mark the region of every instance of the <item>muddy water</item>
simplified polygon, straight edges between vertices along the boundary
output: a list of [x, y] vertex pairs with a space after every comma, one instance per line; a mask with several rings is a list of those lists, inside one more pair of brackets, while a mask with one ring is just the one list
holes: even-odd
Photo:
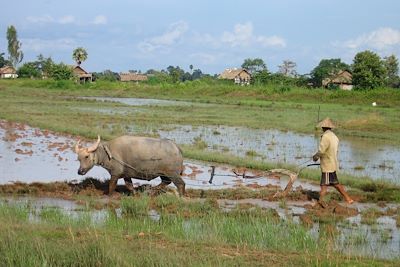
[[[0, 205], [13, 205], [23, 207], [29, 207], [30, 211], [29, 216], [29, 220], [33, 222], [39, 222], [43, 219], [40, 216], [41, 211], [45, 209], [47, 210], [52, 209], [60, 211], [65, 215], [70, 218], [75, 219], [85, 215], [94, 223], [103, 223], [107, 218], [108, 214], [108, 210], [89, 210], [73, 201], [61, 199], [54, 198], [50, 198], [22, 197], [17, 197], [13, 198], [7, 197], [0, 197]], [[121, 209], [116, 209], [115, 214], [119, 214]]]
[[[377, 223], [374, 225], [366, 225], [360, 223], [360, 215], [355, 218], [349, 218], [349, 221], [353, 224], [339, 224], [336, 229], [340, 230], [340, 234], [336, 241], [336, 248], [344, 254], [351, 255], [369, 256], [375, 258], [383, 258], [388, 259], [399, 258], [400, 246], [400, 231], [396, 226], [396, 221], [393, 217], [384, 216], [377, 219]], [[314, 226], [314, 231], [320, 230], [320, 226]]]
[[[0, 120], [0, 183], [2, 184], [13, 181], [28, 182], [46, 182], [70, 180], [80, 178], [76, 172], [79, 166], [76, 155], [72, 151], [72, 147], [76, 141], [71, 138], [56, 135], [47, 131], [44, 131], [21, 124], [11, 124]], [[92, 176], [100, 178], [108, 178], [109, 176], [103, 169], [95, 167], [91, 172]]]
[[[260, 159], [265, 159], [266, 161], [290, 163], [295, 165], [310, 159], [312, 155], [316, 152], [319, 140], [318, 136], [279, 131], [277, 130], [262, 130], [239, 127], [213, 126], [194, 127], [189, 125], [170, 125], [170, 130], [157, 130], [161, 137], [168, 138], [174, 140], [179, 144], [190, 144], [194, 142], [195, 138], [199, 138], [207, 143], [208, 149], [213, 150], [229, 152], [235, 155], [242, 156], [250, 154]], [[384, 141], [359, 138], [339, 137], [341, 139], [340, 146], [340, 154], [339, 156], [341, 171], [356, 176], [368, 176], [377, 180], [381, 179], [400, 184], [400, 146], [389, 144]], [[179, 101], [174, 101], [151, 99], [94, 97], [93, 99], [101, 101], [114, 101], [133, 106], [156, 105], [211, 105], [215, 106], [215, 104], [202, 104]], [[136, 130], [132, 127], [131, 133], [136, 133]], [[119, 112], [117, 107], [113, 112]], [[108, 112], [98, 110], [95, 112]]]
[[[0, 121], [0, 184], [16, 181], [28, 183], [35, 182], [45, 182], [82, 180], [84, 177], [76, 174], [79, 167], [76, 154], [72, 150], [72, 149], [77, 140], [71, 137], [64, 136], [60, 136], [48, 131], [44, 131], [21, 124], [11, 123]], [[211, 167], [201, 162], [189, 161], [184, 161], [185, 169], [183, 175], [187, 188], [218, 189], [238, 186], [267, 185], [267, 184], [280, 186], [282, 189], [287, 183], [288, 177], [269, 176], [260, 174], [255, 178], [251, 179], [244, 179], [240, 176], [236, 176], [232, 171], [232, 166], [216, 166], [215, 173], [212, 183], [208, 183], [211, 177]], [[110, 175], [105, 169], [95, 166], [85, 177], [94, 177], [101, 180], [109, 179]], [[296, 181], [294, 187], [301, 186], [305, 189], [318, 190], [319, 187], [307, 182]], [[156, 178], [150, 182], [141, 180], [133, 179], [134, 184], [138, 186], [144, 183], [148, 183], [155, 185], [161, 182], [160, 178]], [[250, 172], [245, 172], [246, 176], [255, 176], [255, 174]], [[118, 182], [123, 185], [123, 180]]]

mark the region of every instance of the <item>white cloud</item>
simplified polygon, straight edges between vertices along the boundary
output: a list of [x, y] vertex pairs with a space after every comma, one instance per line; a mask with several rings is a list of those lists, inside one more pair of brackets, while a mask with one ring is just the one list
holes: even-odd
[[352, 49], [365, 48], [372, 48], [376, 49], [381, 50], [394, 46], [400, 46], [400, 31], [392, 28], [381, 28], [371, 32], [360, 36], [354, 39], [349, 40], [342, 43], [341, 46]]
[[272, 36], [266, 36], [260, 35], [258, 36], [253, 33], [253, 26], [251, 22], [248, 22], [244, 24], [235, 24], [233, 32], [224, 32], [220, 38], [221, 42], [229, 45], [232, 47], [242, 47], [254, 45], [260, 45], [266, 47], [285, 47], [286, 43], [284, 39], [276, 35]]
[[59, 18], [55, 18], [49, 15], [45, 15], [41, 16], [29, 16], [25, 19], [29, 22], [32, 23], [36, 23], [43, 24], [52, 23], [67, 24], [76, 23], [75, 17], [71, 15], [66, 15]]
[[33, 39], [21, 39], [21, 42], [24, 50], [38, 52], [45, 53], [48, 51], [72, 50], [73, 48], [77, 46], [77, 44], [75, 40], [70, 38], [66, 38], [51, 40], [47, 40], [35, 38]]
[[44, 15], [43, 16], [39, 16], [37, 17], [33, 16], [29, 16], [25, 19], [29, 22], [32, 23], [51, 23], [55, 22], [55, 20], [52, 16], [48, 15]]
[[171, 24], [168, 28], [162, 35], [154, 37], [150, 39], [148, 39], [139, 43], [138, 47], [144, 52], [151, 52], [157, 49], [160, 49], [167, 48], [177, 43], [182, 37], [188, 29], [189, 28], [187, 23], [183, 21], [182, 21]]
[[248, 23], [244, 24], [236, 24], [234, 27], [234, 31], [232, 32], [224, 32], [221, 38], [221, 42], [227, 43], [233, 47], [238, 46], [245, 46], [249, 44], [253, 41], [253, 28], [252, 23]]
[[98, 15], [94, 18], [93, 23], [93, 24], [98, 25], [102, 25], [107, 24], [107, 17], [103, 15]]
[[208, 47], [217, 48], [221, 46], [220, 42], [221, 41], [216, 38], [210, 34], [206, 33], [205, 34], [196, 32], [193, 32], [193, 34], [191, 37], [190, 42], [192, 42], [194, 44], [199, 44], [203, 47]]
[[267, 37], [265, 36], [261, 36], [257, 37], [257, 42], [261, 44], [261, 45], [266, 47], [271, 46], [286, 47], [286, 43], [284, 39], [278, 36], [274, 35], [274, 36]]
[[57, 20], [58, 23], [63, 24], [68, 24], [75, 23], [75, 17], [71, 15], [67, 15], [65, 16], [64, 16]]

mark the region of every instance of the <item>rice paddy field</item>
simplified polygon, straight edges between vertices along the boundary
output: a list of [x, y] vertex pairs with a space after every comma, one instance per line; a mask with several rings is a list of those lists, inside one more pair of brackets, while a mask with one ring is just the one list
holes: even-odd
[[[157, 85], [96, 82], [92, 84], [78, 85], [68, 81], [0, 80], [0, 112], [2, 144], [0, 159], [1, 170], [0, 189], [0, 257], [5, 266], [399, 266], [400, 177], [396, 174], [400, 164], [396, 155], [400, 149], [400, 91], [389, 89], [350, 92], [302, 88], [283, 89], [278, 86], [256, 87], [238, 87], [224, 83], [202, 82]], [[76, 177], [76, 172], [64, 167], [75, 160], [58, 148], [68, 149], [60, 139], [92, 141], [100, 134], [104, 141], [125, 134], [171, 138], [184, 150], [185, 160], [200, 161], [199, 165], [227, 165], [231, 168], [243, 168], [256, 174], [280, 167], [297, 172], [299, 165], [310, 158], [319, 134], [315, 129], [316, 121], [329, 116], [338, 124], [337, 134], [344, 144], [344, 171], [339, 178], [359, 204], [352, 207], [340, 204], [341, 199], [334, 191], [330, 192], [329, 208], [325, 210], [316, 206], [313, 189], [296, 188], [287, 199], [275, 200], [271, 198], [277, 186], [254, 184], [216, 190], [189, 188], [186, 198], [179, 198], [171, 192], [154, 195], [145, 190], [134, 195], [121, 191], [117, 197], [108, 197], [97, 185], [96, 179], [72, 182], [64, 177]], [[39, 152], [48, 155], [36, 160], [59, 167], [61, 176], [41, 166], [32, 173], [39, 181], [28, 181], [25, 174], [8, 170], [20, 168]], [[319, 170], [309, 168], [301, 172], [300, 181], [318, 185]], [[33, 141], [27, 131], [43, 139]], [[48, 144], [50, 133], [54, 135], [52, 142], [57, 145]], [[33, 150], [36, 143], [45, 147]], [[44, 198], [48, 199], [45, 204], [37, 205]], [[77, 190], [76, 184], [85, 185]], [[385, 253], [372, 253], [380, 249]], [[40, 178], [49, 177], [49, 182]]]

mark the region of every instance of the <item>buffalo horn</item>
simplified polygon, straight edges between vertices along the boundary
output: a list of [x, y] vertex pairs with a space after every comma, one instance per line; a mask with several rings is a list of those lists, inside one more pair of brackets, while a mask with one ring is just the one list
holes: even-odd
[[98, 136], [97, 142], [88, 148], [87, 150], [90, 154], [90, 152], [94, 152], [98, 147], [98, 146], [100, 143], [100, 136]]
[[75, 153], [79, 153], [78, 152], [80, 148], [79, 149], [80, 144], [80, 140], [79, 139], [75, 145], [74, 149]]

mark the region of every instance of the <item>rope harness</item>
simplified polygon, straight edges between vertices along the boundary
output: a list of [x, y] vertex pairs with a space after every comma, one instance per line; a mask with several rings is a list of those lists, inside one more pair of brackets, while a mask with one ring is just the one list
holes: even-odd
[[109, 146], [107, 146], [103, 144], [101, 144], [101, 145], [106, 153], [109, 159], [110, 160], [114, 160], [121, 164], [123, 166], [125, 166], [137, 172], [139, 172], [138, 170], [129, 164], [115, 157], [114, 158], [111, 152], [108, 147]]
[[[137, 173], [141, 173], [147, 175], [149, 175], [149, 173], [145, 171], [141, 170], [140, 170], [125, 162], [112, 155], [111, 151], [110, 150], [107, 145], [101, 144], [102, 147], [106, 153], [109, 159], [110, 160], [114, 160], [123, 166], [127, 167], [133, 170]], [[161, 176], [166, 175], [163, 173], [154, 173], [154, 175]], [[162, 159], [156, 158], [152, 158], [148, 160], [152, 160], [151, 161], [161, 160]], [[105, 164], [103, 163], [99, 164], [102, 166]]]

